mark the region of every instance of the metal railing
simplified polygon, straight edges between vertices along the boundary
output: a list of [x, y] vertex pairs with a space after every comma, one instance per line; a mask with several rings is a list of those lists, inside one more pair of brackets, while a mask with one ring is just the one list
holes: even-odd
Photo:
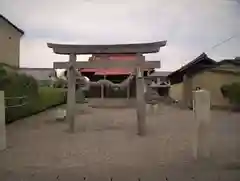
[[[25, 106], [29, 103], [27, 102], [28, 96], [17, 96], [15, 97], [5, 97], [5, 109], [12, 108], [16, 108]], [[14, 100], [13, 102], [15, 101], [18, 103], [11, 105], [9, 102], [11, 101]], [[16, 101], [17, 100], [19, 101]]]

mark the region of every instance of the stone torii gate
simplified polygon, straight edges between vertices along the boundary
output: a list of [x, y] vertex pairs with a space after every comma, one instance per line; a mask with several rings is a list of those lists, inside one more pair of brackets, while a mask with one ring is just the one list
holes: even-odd
[[[144, 96], [144, 86], [143, 69], [148, 68], [160, 68], [160, 61], [145, 61], [145, 57], [141, 54], [151, 53], [155, 53], [159, 52], [160, 48], [166, 46], [166, 41], [161, 41], [159, 42], [148, 43], [140, 44], [130, 44], [108, 45], [76, 45], [56, 44], [48, 43], [48, 47], [53, 49], [54, 53], [59, 54], [65, 55], [69, 55], [69, 62], [54, 62], [54, 69], [68, 69], [68, 82], [67, 105], [67, 120], [70, 125], [70, 131], [73, 132], [75, 131], [75, 111], [76, 97], [75, 93], [76, 77], [75, 70], [78, 68], [134, 68], [136, 71], [136, 94], [137, 100], [136, 104], [138, 132], [139, 135], [145, 135], [146, 131], [146, 127], [145, 123], [146, 119], [146, 106]], [[76, 56], [81, 54], [127, 54], [136, 55], [136, 61], [131, 61], [125, 62], [115, 60], [115, 61], [110, 60], [109, 61], [107, 57], [98, 61], [94, 62], [76, 62], [77, 57]]]

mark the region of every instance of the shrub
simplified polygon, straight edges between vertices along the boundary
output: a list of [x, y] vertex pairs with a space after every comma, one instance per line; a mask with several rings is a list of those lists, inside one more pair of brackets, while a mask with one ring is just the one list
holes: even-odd
[[66, 91], [62, 89], [53, 88], [43, 87], [39, 89], [39, 96], [40, 94], [38, 101], [37, 109], [42, 110], [44, 110], [50, 107], [58, 105], [63, 103], [66, 102]]
[[51, 87], [52, 83], [52, 81], [50, 80], [39, 80], [38, 83], [39, 86], [42, 87]]
[[0, 90], [4, 90], [4, 87], [7, 83], [7, 71], [2, 67], [0, 67]]
[[61, 79], [57, 79], [54, 83], [54, 87], [57, 88], [63, 88], [67, 87], [67, 84], [65, 80]]
[[[35, 114], [53, 106], [55, 106], [64, 103], [66, 99], [66, 95], [64, 90], [45, 87], [39, 88], [36, 80], [32, 77], [24, 74], [20, 74], [10, 67], [6, 65], [0, 65], [0, 90], [4, 91], [6, 102], [5, 100], [6, 110], [6, 122], [9, 123], [18, 119]], [[15, 98], [18, 97], [27, 97], [23, 99]]]
[[7, 74], [7, 72], [3, 66], [0, 66], [0, 79], [2, 76], [6, 76]]
[[221, 91], [224, 97], [228, 98], [230, 102], [231, 103], [235, 105], [240, 105], [240, 83], [236, 82], [238, 83], [233, 83], [229, 85], [224, 85], [221, 87]]
[[37, 82], [33, 77], [25, 75], [26, 74], [19, 74], [14, 71], [14, 69], [10, 69], [9, 67], [2, 65], [0, 65], [0, 90], [3, 90], [5, 94], [6, 102], [6, 106], [12, 106], [20, 104], [22, 104], [23, 99], [12, 99], [15, 97], [22, 97], [24, 96], [30, 98], [34, 98], [38, 96], [38, 86]]
[[26, 74], [20, 74], [13, 72], [15, 73], [8, 73], [2, 76], [1, 75], [0, 84], [0, 89], [6, 92], [5, 93], [5, 95], [8, 97], [21, 96], [27, 95], [25, 96], [37, 96], [38, 92], [38, 86], [37, 82], [33, 77], [25, 75]]
[[28, 98], [27, 103], [26, 105], [20, 107], [12, 108], [8, 108], [6, 112], [6, 122], [9, 123], [21, 118], [33, 115], [34, 114], [38, 113], [54, 106], [56, 106], [62, 104], [66, 102], [66, 94], [64, 90], [63, 89], [59, 89], [46, 87], [42, 87], [40, 88], [39, 89], [39, 95], [36, 97], [34, 97]]
[[224, 98], [228, 98], [227, 95], [228, 97], [228, 92], [230, 85], [223, 85], [221, 88], [221, 92]]

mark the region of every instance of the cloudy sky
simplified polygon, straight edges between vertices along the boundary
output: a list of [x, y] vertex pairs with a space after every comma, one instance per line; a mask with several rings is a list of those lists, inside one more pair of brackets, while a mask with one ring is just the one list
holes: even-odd
[[[46, 42], [66, 43], [89, 44], [101, 44], [132, 43], [149, 42], [163, 40], [168, 40], [167, 47], [161, 49], [159, 53], [146, 56], [148, 60], [162, 60], [162, 70], [174, 70], [186, 63], [190, 61], [204, 51], [211, 57], [218, 61], [224, 58], [232, 58], [240, 55], [240, 0], [173, 0], [169, 1], [165, 0], [49, 0], [0, 0], [0, 13], [7, 17], [11, 21], [25, 31], [25, 34], [21, 41], [21, 56], [20, 63], [22, 67], [52, 67], [53, 61], [62, 61], [67, 60], [67, 57], [53, 54], [51, 49], [47, 48]], [[235, 37], [224, 43], [212, 49], [212, 47], [233, 36]], [[87, 60], [87, 56], [79, 56], [78, 60]]]

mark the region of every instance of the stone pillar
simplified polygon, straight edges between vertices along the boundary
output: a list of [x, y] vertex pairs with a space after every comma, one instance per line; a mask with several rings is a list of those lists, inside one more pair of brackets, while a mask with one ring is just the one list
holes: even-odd
[[76, 76], [75, 71], [76, 55], [74, 54], [70, 54], [70, 61], [69, 59], [70, 68], [68, 70], [68, 85], [67, 102], [67, 121], [69, 122], [70, 126], [70, 131], [73, 132], [75, 131], [75, 116], [76, 98]]
[[5, 119], [5, 106], [4, 91], [0, 91], [0, 151], [6, 149], [6, 134]]
[[195, 135], [193, 142], [193, 154], [195, 159], [204, 158], [208, 158], [210, 155], [210, 145], [211, 141], [210, 124], [211, 117], [210, 102], [210, 94], [208, 91], [204, 90], [193, 91], [194, 98], [193, 101], [193, 109], [196, 123], [197, 127]]
[[141, 67], [138, 67], [136, 73], [136, 96], [137, 100], [136, 103], [137, 111], [138, 129], [138, 133], [140, 136], [144, 136], [146, 133], [146, 107], [144, 93], [144, 83], [143, 72]]

